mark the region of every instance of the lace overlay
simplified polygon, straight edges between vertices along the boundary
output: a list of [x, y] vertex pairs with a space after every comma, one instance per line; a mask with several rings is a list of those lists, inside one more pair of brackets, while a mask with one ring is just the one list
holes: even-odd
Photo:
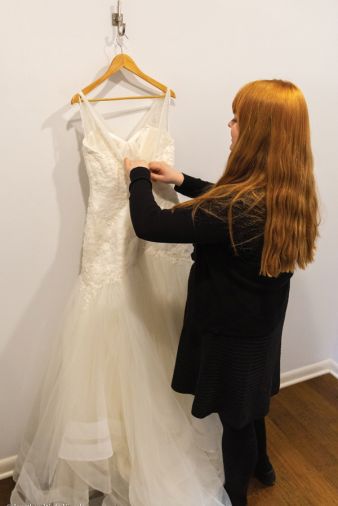
[[[165, 257], [171, 262], [191, 262], [192, 244], [173, 244], [151, 243], [138, 238], [135, 233], [131, 222], [129, 208], [129, 177], [123, 165], [124, 157], [143, 159], [149, 161], [157, 159], [174, 166], [174, 141], [162, 124], [163, 120], [158, 107], [153, 107], [141, 125], [128, 142], [111, 133], [103, 123], [101, 118], [97, 117], [86, 101], [81, 103], [81, 112], [85, 129], [82, 150], [90, 186], [90, 192], [84, 234], [81, 268], [82, 288], [86, 300], [90, 300], [105, 284], [121, 280], [130, 266], [144, 254]], [[169, 208], [179, 201], [176, 193], [172, 186], [157, 181], [153, 186], [154, 198], [161, 208]], [[156, 126], [157, 120], [161, 125]]]

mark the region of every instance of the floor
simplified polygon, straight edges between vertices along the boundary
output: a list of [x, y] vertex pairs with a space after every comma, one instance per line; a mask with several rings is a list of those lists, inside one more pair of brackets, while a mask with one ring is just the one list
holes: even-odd
[[[276, 473], [276, 483], [270, 487], [265, 487], [253, 477], [250, 484], [248, 498], [250, 506], [338, 506], [338, 380], [330, 373], [316, 378], [281, 389], [279, 393], [271, 398], [270, 411], [266, 419], [268, 453]], [[0, 506], [8, 506], [10, 493], [15, 484], [11, 478], [0, 480]], [[100, 506], [103, 499], [99, 497], [90, 502], [90, 506]]]

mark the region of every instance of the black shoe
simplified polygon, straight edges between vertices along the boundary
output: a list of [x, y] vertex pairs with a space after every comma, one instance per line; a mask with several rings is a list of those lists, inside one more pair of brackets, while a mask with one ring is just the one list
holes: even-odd
[[268, 486], [272, 486], [275, 482], [276, 481], [276, 477], [274, 469], [268, 458], [268, 461], [263, 464], [257, 464], [254, 472], [254, 476], [260, 481], [264, 484]]

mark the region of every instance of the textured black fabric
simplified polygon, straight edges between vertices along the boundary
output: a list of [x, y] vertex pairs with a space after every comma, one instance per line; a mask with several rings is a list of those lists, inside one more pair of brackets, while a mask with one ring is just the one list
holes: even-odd
[[131, 169], [130, 176], [131, 181], [129, 186], [130, 196], [130, 212], [133, 225], [136, 235], [142, 239], [154, 242], [177, 243], [220, 244], [229, 245], [228, 229], [226, 223], [220, 219], [212, 217], [202, 210], [198, 210], [196, 214], [195, 221], [193, 221], [190, 209], [178, 209], [173, 212], [169, 209], [161, 209], [157, 204], [153, 196], [152, 189], [152, 184], [149, 169], [142, 167]]
[[257, 442], [258, 456], [256, 467], [259, 466], [263, 469], [269, 461], [269, 458], [267, 454], [267, 447], [265, 417], [262, 418], [254, 420], [254, 424], [255, 428]]
[[[194, 395], [192, 415], [202, 418], [213, 412], [223, 412], [223, 421], [235, 428], [243, 427], [253, 420], [265, 416], [269, 409], [270, 397], [280, 390], [280, 357], [282, 332], [289, 295], [291, 273], [282, 273], [276, 278], [259, 275], [259, 271], [263, 242], [265, 221], [254, 222], [243, 214], [245, 210], [242, 204], [235, 205], [233, 210], [235, 242], [256, 238], [237, 247], [239, 255], [235, 256], [231, 245], [227, 223], [200, 210], [196, 214], [196, 223], [192, 221], [191, 208], [181, 208], [172, 212], [167, 209], [161, 210], [153, 196], [149, 169], [140, 166], [130, 172], [130, 214], [137, 236], [150, 241], [161, 242], [193, 243], [194, 250], [191, 256], [194, 261], [188, 278], [188, 291], [183, 323], [172, 382], [172, 387], [175, 391]], [[213, 184], [185, 174], [182, 185], [173, 187], [179, 192], [189, 197], [195, 197], [206, 191]]]
[[182, 194], [191, 198], [197, 197], [207, 190], [212, 187], [213, 183], [208, 182], [198, 178], [190, 176], [182, 172], [184, 179], [181, 185], [174, 185], [174, 190]]
[[222, 443], [222, 449], [225, 479], [225, 488], [231, 501], [232, 506], [247, 506], [247, 492], [251, 476], [253, 475], [258, 456], [258, 452], [256, 435], [254, 421], [252, 421], [240, 429], [235, 429], [227, 425], [225, 416], [225, 419], [221, 413], [219, 415], [223, 426]]

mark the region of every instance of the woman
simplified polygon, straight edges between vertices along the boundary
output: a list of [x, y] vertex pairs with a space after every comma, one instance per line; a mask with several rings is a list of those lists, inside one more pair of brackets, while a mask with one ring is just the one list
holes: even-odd
[[[187, 175], [160, 161], [125, 160], [125, 167], [130, 176], [130, 214], [136, 234], [146, 241], [174, 243], [190, 243], [194, 245], [193, 260], [188, 283], [188, 294], [172, 384], [174, 391], [195, 395], [191, 413], [200, 419], [214, 412], [219, 414], [223, 427], [222, 445], [225, 476], [225, 488], [234, 506], [246, 505], [249, 480], [252, 473], [266, 484], [272, 485], [276, 477], [266, 450], [265, 417], [269, 410], [270, 397], [278, 393], [280, 385], [280, 356], [282, 331], [289, 297], [290, 280], [296, 267], [303, 269], [314, 260], [319, 221], [318, 202], [313, 170], [308, 111], [302, 92], [291, 82], [273, 79], [255, 81], [242, 86], [232, 102], [234, 117], [229, 123], [232, 137], [231, 151], [224, 172], [215, 184]], [[162, 211], [155, 201], [152, 191], [152, 180], [174, 185], [175, 191], [192, 198]]]

